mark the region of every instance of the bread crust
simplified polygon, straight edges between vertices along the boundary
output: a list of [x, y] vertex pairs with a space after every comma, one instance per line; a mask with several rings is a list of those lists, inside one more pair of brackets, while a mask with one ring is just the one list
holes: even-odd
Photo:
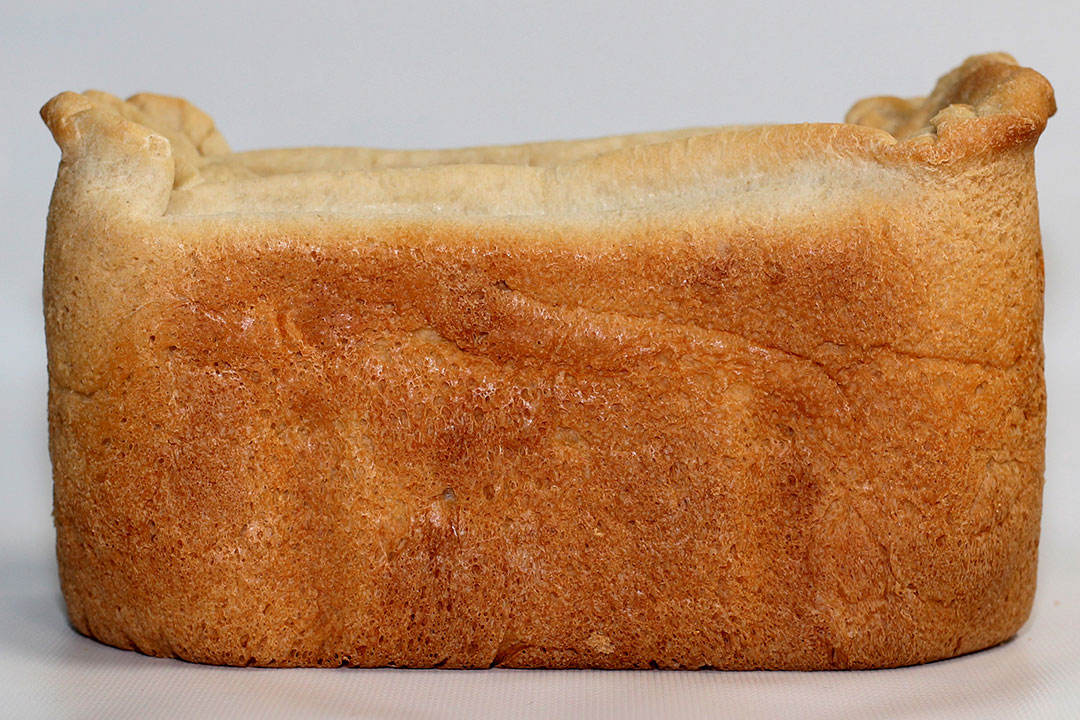
[[1035, 587], [1045, 428], [1042, 341], [1043, 272], [1031, 151], [1054, 106], [1047, 81], [1003, 54], [971, 58], [922, 102], [879, 97], [855, 105], [846, 124], [722, 129], [556, 144], [419, 153], [338, 149], [231, 155], [209, 117], [181, 100], [141, 94], [126, 103], [100, 93], [59, 95], [42, 112], [64, 153], [49, 215], [45, 267], [50, 436], [61, 585], [74, 629], [118, 647], [205, 663], [259, 666], [869, 668], [922, 663], [985, 648], [1010, 638], [1028, 617]]

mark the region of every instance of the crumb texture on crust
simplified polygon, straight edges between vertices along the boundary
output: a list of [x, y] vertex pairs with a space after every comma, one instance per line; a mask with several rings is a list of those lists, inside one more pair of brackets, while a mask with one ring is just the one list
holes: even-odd
[[182, 100], [150, 95], [62, 94], [42, 111], [63, 152], [49, 219], [45, 266], [50, 439], [61, 586], [74, 628], [115, 646], [200, 662], [259, 666], [869, 668], [928, 662], [988, 647], [1009, 638], [1029, 616], [1035, 585], [1045, 434], [1042, 333], [1043, 273], [1031, 150], [1054, 104], [1046, 81], [1002, 55], [971, 58], [922, 102], [876, 99], [855, 105], [848, 125], [713, 129], [540, 145], [417, 152], [333, 149], [231, 154], [210, 118]]

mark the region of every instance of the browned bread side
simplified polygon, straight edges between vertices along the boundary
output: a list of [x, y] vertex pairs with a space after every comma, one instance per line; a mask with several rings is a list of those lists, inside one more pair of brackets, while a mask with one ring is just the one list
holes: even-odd
[[49, 218], [45, 291], [58, 557], [69, 617], [78, 631], [119, 647], [219, 664], [576, 667], [865, 668], [926, 662], [984, 648], [1011, 637], [1028, 616], [1034, 591], [1043, 469], [1042, 270], [1032, 152], [1054, 104], [1047, 81], [1000, 54], [969, 59], [924, 102], [879, 98], [857, 104], [846, 124], [713, 129], [566, 143], [429, 152], [323, 149], [231, 154], [208, 117], [183, 101], [144, 94], [126, 103], [102, 93], [58, 95], [42, 112], [64, 153]]

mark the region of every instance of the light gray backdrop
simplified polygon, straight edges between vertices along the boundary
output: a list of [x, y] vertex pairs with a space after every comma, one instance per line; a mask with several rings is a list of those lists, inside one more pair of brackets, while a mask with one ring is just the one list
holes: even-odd
[[0, 220], [0, 546], [0, 557], [47, 558], [52, 538], [45, 416], [45, 366], [40, 294], [45, 213], [59, 155], [36, 110], [57, 91], [100, 88], [122, 96], [144, 90], [185, 96], [212, 114], [235, 149], [307, 144], [433, 147], [583, 136], [693, 125], [751, 122], [839, 121], [854, 99], [873, 94], [919, 95], [928, 92], [938, 76], [971, 54], [1004, 49], [1047, 76], [1057, 89], [1060, 109], [1038, 146], [1037, 164], [1047, 269], [1046, 338], [1049, 420], [1043, 553], [1070, 559], [1080, 537], [1077, 435], [1080, 389], [1074, 368], [1080, 353], [1080, 247], [1074, 238], [1080, 223], [1080, 49], [1080, 2], [864, 2], [693, 3], [552, 1], [522, 4], [498, 2], [206, 2], [0, 2]]

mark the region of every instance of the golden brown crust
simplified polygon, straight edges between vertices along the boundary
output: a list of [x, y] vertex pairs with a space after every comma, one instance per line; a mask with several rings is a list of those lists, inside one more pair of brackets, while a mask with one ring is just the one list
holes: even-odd
[[[64, 153], [50, 214], [45, 289], [50, 371], [50, 435], [61, 582], [76, 629], [117, 646], [204, 662], [267, 665], [810, 668], [896, 666], [949, 657], [1004, 641], [1027, 619], [1034, 591], [1043, 467], [1042, 272], [1031, 150], [1054, 104], [1044, 79], [999, 55], [969, 60], [921, 105], [881, 99], [857, 105], [851, 119], [868, 124], [735, 129], [668, 137], [460, 151], [441, 156], [326, 151], [230, 164], [208, 118], [182, 102], [139, 96], [128, 110], [95, 96], [60, 95], [42, 111]], [[332, 157], [345, 157], [347, 183], [324, 176]], [[303, 198], [274, 216], [288, 189]]]

